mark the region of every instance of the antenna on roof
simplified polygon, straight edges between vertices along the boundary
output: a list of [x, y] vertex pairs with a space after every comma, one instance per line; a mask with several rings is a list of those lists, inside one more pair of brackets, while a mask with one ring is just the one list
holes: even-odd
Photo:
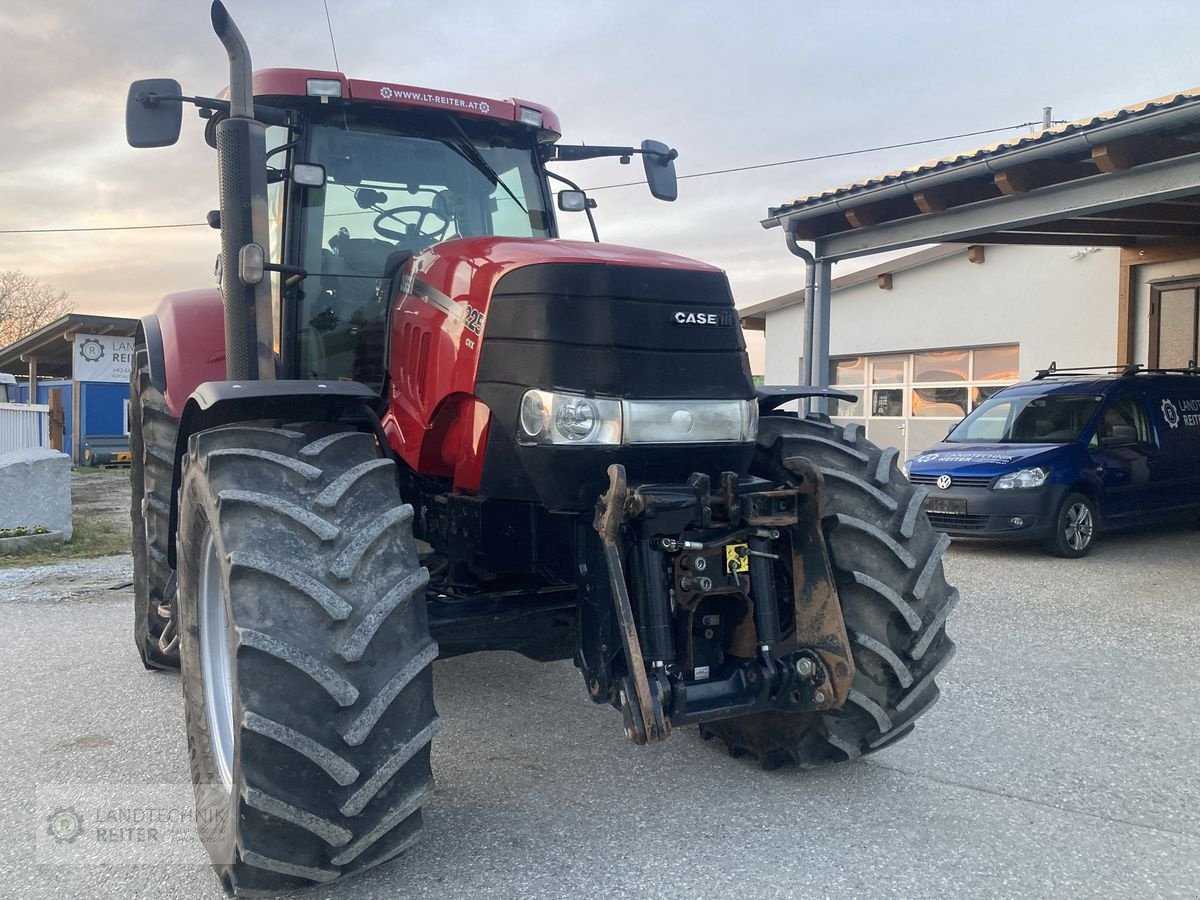
[[335, 66], [335, 70], [340, 72], [341, 70], [338, 60], [336, 47], [327, 0], [322, 0], [325, 12]]

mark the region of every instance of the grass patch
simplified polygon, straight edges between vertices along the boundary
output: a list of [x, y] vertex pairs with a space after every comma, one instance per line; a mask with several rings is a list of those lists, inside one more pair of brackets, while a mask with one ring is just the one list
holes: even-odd
[[71, 540], [51, 548], [38, 548], [25, 553], [0, 557], [0, 568], [16, 568], [47, 564], [66, 560], [89, 558], [129, 553], [131, 549], [131, 537], [129, 527], [119, 528], [114, 524], [102, 521], [88, 520], [76, 515], [73, 519], [73, 535]]

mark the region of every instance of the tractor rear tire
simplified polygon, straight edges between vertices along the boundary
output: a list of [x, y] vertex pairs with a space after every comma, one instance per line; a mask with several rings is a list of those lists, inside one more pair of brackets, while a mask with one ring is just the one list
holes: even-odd
[[177, 669], [179, 665], [178, 640], [174, 613], [175, 593], [175, 574], [168, 562], [168, 527], [176, 438], [179, 423], [171, 414], [164, 396], [150, 381], [146, 346], [138, 346], [135, 351], [135, 365], [131, 377], [130, 422], [130, 448], [131, 516], [134, 577], [134, 641], [146, 669]]
[[430, 746], [438, 722], [433, 701], [431, 663], [439, 651], [429, 632], [425, 595], [428, 573], [420, 566], [411, 530], [412, 508], [399, 497], [394, 463], [383, 457], [373, 435], [345, 430], [329, 434], [326, 426], [276, 428], [236, 425], [192, 435], [183, 465], [179, 534], [179, 608], [186, 729], [201, 835], [222, 885], [230, 894], [277, 893], [334, 881], [388, 861], [413, 844], [422, 825], [422, 807], [431, 792]]
[[941, 560], [950, 538], [933, 530], [922, 507], [927, 489], [912, 486], [896, 466], [897, 449], [880, 449], [865, 439], [861, 425], [839, 427], [822, 418], [774, 416], [761, 419], [753, 473], [781, 484], [795, 480], [786, 463], [790, 457], [805, 457], [821, 470], [824, 480], [823, 529], [829, 549], [856, 671], [847, 702], [839, 709], [821, 713], [762, 713], [716, 721], [700, 726], [702, 737], [720, 737], [733, 756], [752, 755], [767, 770], [791, 762], [807, 768], [849, 760], [877, 751], [910, 733], [916, 719], [929, 710], [940, 694], [934, 678], [951, 659], [956, 648], [945, 632], [945, 621], [958, 599], [957, 591], [945, 583]]

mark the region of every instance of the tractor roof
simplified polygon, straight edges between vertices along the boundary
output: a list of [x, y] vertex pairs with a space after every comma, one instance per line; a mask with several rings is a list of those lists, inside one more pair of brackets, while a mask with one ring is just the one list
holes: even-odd
[[460, 115], [535, 125], [539, 119], [543, 140], [555, 140], [562, 134], [559, 119], [553, 111], [543, 105], [513, 98], [502, 100], [389, 82], [382, 82], [349, 78], [340, 72], [282, 68], [256, 70], [253, 81], [253, 92], [256, 97], [288, 97], [335, 96], [354, 101], [404, 108], [437, 109]]

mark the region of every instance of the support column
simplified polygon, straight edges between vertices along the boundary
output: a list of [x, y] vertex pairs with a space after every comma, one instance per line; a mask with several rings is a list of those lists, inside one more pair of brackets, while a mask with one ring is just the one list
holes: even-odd
[[[829, 386], [829, 356], [831, 300], [832, 286], [831, 271], [832, 261], [827, 258], [817, 259], [815, 294], [812, 304], [813, 310], [813, 327], [812, 358], [810, 370], [810, 381], [815, 386]], [[815, 412], [828, 413], [828, 399], [821, 397], [810, 400], [810, 409]]]
[[37, 356], [29, 356], [26, 360], [28, 364], [29, 374], [27, 403], [31, 405], [36, 404], [37, 400]]

